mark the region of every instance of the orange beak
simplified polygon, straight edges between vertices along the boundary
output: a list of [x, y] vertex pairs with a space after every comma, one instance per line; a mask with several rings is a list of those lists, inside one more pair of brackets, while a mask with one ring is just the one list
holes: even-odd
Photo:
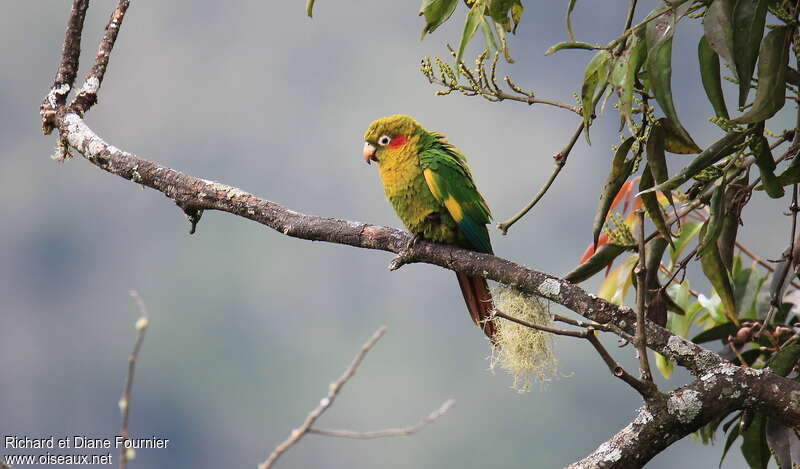
[[378, 161], [375, 155], [376, 149], [374, 146], [365, 141], [363, 149], [363, 156], [366, 163], [371, 164], [371, 161]]

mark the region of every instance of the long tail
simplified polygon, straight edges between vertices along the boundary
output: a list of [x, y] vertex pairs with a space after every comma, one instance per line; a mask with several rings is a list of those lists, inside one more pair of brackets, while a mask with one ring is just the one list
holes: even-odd
[[493, 321], [485, 321], [491, 317], [491, 312], [493, 307], [491, 294], [486, 281], [483, 277], [470, 276], [456, 271], [456, 275], [469, 313], [474, 323], [481, 328], [490, 340], [494, 341], [495, 328]]

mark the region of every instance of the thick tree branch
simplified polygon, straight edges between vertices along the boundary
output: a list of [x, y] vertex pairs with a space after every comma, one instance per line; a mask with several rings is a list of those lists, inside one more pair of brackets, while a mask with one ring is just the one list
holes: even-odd
[[735, 409], [749, 408], [766, 413], [789, 423], [798, 421], [797, 405], [800, 401], [799, 388], [793, 380], [784, 379], [765, 370], [738, 367], [727, 362], [707, 372], [691, 384], [650, 401], [640, 409], [635, 419], [613, 437], [602, 444], [587, 457], [569, 466], [570, 469], [612, 468], [617, 469], [641, 468], [651, 459], [673, 443], [683, 438], [719, 416], [725, 415]]

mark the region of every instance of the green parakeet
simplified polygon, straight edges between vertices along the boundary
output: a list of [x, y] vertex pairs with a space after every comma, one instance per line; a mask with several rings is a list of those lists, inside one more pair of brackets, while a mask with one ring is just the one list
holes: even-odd
[[[365, 133], [363, 155], [367, 163], [376, 161], [386, 196], [407, 229], [416, 236], [436, 242], [450, 244], [484, 253], [493, 253], [486, 225], [491, 221], [490, 210], [476, 187], [464, 156], [440, 134], [426, 130], [410, 116], [394, 115], [375, 120]], [[485, 278], [456, 273], [462, 293], [472, 320], [491, 340], [495, 332], [493, 323], [486, 320], [491, 317], [492, 299]]]

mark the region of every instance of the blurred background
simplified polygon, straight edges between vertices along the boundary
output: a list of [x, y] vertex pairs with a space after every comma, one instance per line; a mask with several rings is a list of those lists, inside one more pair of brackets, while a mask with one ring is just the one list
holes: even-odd
[[[131, 435], [170, 438], [168, 450], [140, 450], [132, 467], [254, 467], [306, 417], [365, 340], [382, 324], [390, 328], [318, 426], [364, 430], [411, 425], [452, 396], [457, 405], [445, 416], [413, 437], [365, 441], [308, 436], [275, 467], [561, 467], [586, 455], [631, 420], [640, 402], [637, 394], [612, 376], [588, 344], [574, 340], [555, 340], [561, 376], [522, 395], [511, 389], [512, 377], [488, 371], [489, 346], [468, 318], [453, 273], [428, 265], [410, 265], [389, 273], [390, 254], [293, 239], [228, 214], [206, 212], [194, 236], [182, 212], [162, 195], [102, 172], [79, 158], [59, 164], [50, 160], [57, 138], [40, 134], [38, 107], [52, 81], [60, 52], [70, 1], [28, 1], [0, 17], [0, 196], [4, 202], [0, 211], [0, 435], [113, 437], [119, 428], [118, 404], [137, 315], [127, 290], [138, 289], [151, 311], [151, 326], [140, 357], [131, 404]], [[318, 1], [313, 20], [305, 17], [303, 2], [134, 0], [128, 12], [96, 105], [86, 120], [109, 143], [192, 175], [224, 182], [305, 213], [400, 226], [384, 196], [375, 169], [362, 163], [362, 134], [372, 119], [394, 113], [410, 113], [429, 129], [443, 132], [467, 155], [476, 180], [498, 220], [506, 219], [531, 198], [550, 172], [553, 153], [561, 149], [577, 124], [577, 116], [563, 110], [510, 102], [498, 104], [456, 95], [439, 97], [418, 70], [423, 55], [449, 57], [444, 44], [457, 42], [466, 8], [461, 4], [452, 21], [421, 42], [417, 2]], [[591, 221], [616, 137], [617, 113], [609, 108], [593, 128], [592, 147], [580, 140], [554, 189], [504, 237], [491, 230], [496, 253], [554, 275], [570, 271], [591, 238]], [[570, 50], [544, 58], [546, 47], [563, 40], [564, 3], [529, 3], [510, 50], [518, 63], [501, 67], [522, 87], [535, 89], [538, 96], [572, 103], [590, 53]], [[702, 147], [720, 137], [699, 81], [695, 53], [701, 27], [697, 21], [682, 21], [676, 35], [673, 77], [681, 119]], [[788, 222], [780, 213], [784, 205], [768, 204], [760, 192], [746, 210], [741, 237], [765, 257], [776, 257], [784, 248]], [[621, 31], [627, 1], [579, 1], [573, 21], [578, 40], [606, 43]], [[717, 467], [722, 447], [704, 447], [686, 438], [652, 460], [650, 468]], [[94, 1], [85, 22], [83, 66], [91, 61], [114, 1]], [[632, 352], [608, 342], [619, 359], [632, 366]], [[732, 451], [723, 468], [743, 467], [738, 451]], [[677, 371], [664, 387], [677, 388], [688, 376]], [[638, 20], [657, 4], [640, 1]], [[484, 46], [477, 36], [467, 57], [473, 57]], [[594, 292], [599, 278], [584, 285]], [[674, 155], [676, 166], [689, 158]]]

